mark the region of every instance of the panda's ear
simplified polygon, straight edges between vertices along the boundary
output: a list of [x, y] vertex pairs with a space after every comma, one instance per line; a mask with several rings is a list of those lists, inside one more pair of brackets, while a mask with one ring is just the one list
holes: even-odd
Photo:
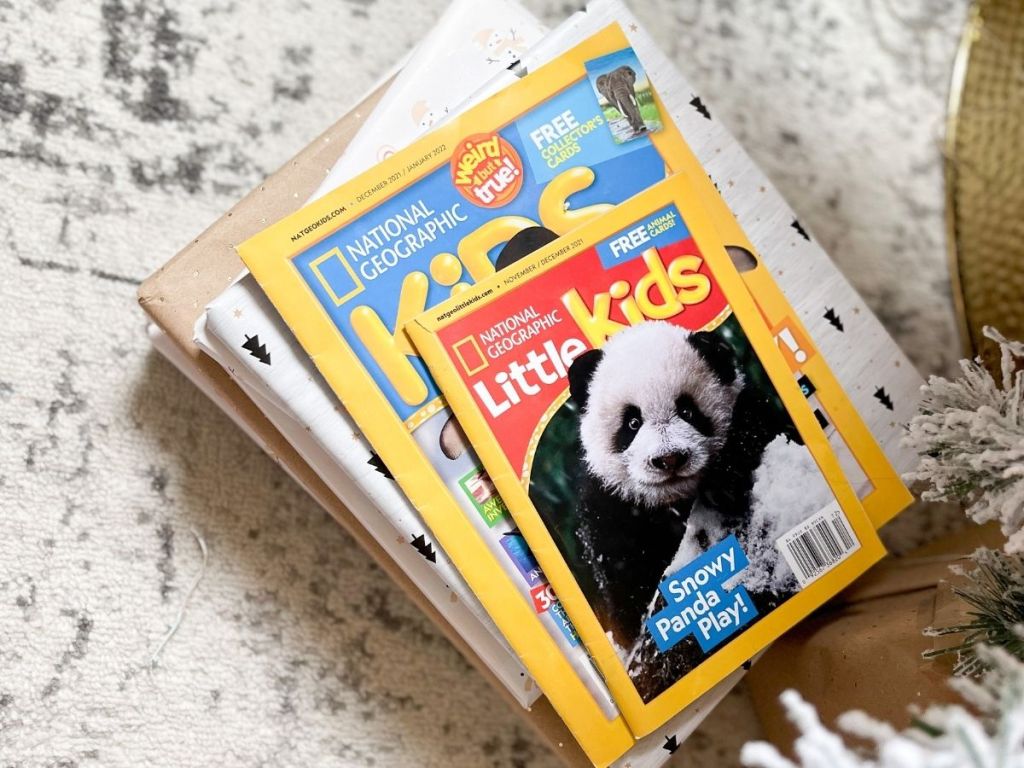
[[570, 394], [581, 410], [586, 407], [589, 391], [589, 384], [595, 370], [603, 355], [601, 349], [593, 349], [585, 352], [574, 359], [568, 371]]
[[701, 331], [690, 335], [687, 340], [712, 369], [723, 384], [730, 385], [736, 380], [736, 358], [732, 348], [728, 343], [715, 334]]

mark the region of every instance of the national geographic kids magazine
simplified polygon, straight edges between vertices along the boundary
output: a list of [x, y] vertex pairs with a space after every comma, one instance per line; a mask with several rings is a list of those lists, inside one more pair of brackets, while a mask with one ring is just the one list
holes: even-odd
[[[498, 251], [516, 234], [538, 223], [561, 235], [665, 177], [669, 171], [685, 171], [696, 180], [728, 242], [748, 255], [754, 268], [743, 276], [756, 281], [761, 263], [665, 113], [638, 60], [599, 68], [601, 58], [631, 50], [621, 30], [614, 24], [385, 162], [242, 244], [239, 253], [444, 548], [595, 764], [624, 752], [633, 736], [614, 712], [558, 602], [516, 532], [501, 500], [486, 496], [491, 487], [402, 328], [413, 316], [494, 273]], [[796, 318], [788, 318], [796, 340], [804, 342], [794, 375], [806, 377], [835, 433], [852, 449], [874, 488], [863, 502], [879, 525], [904, 504], [892, 502], [899, 480], [832, 378]], [[600, 77], [618, 73], [619, 86], [630, 77], [624, 69], [632, 69], [635, 104]], [[627, 114], [635, 105], [644, 125]], [[607, 124], [618, 119], [618, 140]]]
[[[648, 734], [856, 578], [885, 553], [873, 525], [839, 466], [821, 427], [693, 188], [678, 174], [421, 315], [407, 328], [588, 648], [634, 734]], [[553, 234], [537, 226], [516, 238], [553, 239]]]

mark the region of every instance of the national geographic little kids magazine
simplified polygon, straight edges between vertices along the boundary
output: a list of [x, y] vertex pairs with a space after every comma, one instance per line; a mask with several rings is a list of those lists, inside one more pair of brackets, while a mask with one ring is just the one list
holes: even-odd
[[[682, 175], [676, 175], [420, 316], [407, 328], [612, 691], [626, 721], [638, 736], [651, 732], [856, 578], [885, 553], [873, 526], [842, 471], [814, 414], [694, 190]], [[518, 236], [543, 237], [541, 227]]]
[[[490, 484], [402, 327], [408, 320], [447, 297], [460, 294], [505, 264], [497, 255], [516, 234], [539, 224], [561, 235], [678, 170], [695, 180], [727, 242], [750, 260], [744, 279], [757, 280], [764, 267], [676, 130], [618, 26], [614, 24], [403, 151], [237, 247], [240, 255], [472, 588], [595, 764], [606, 762], [625, 751], [633, 737], [611, 705], [556, 597], [516, 531], [500, 498], [489, 496]], [[794, 342], [794, 379], [801, 377], [836, 439], [847, 446], [873, 487], [863, 502], [878, 525], [898, 509], [892, 489], [903, 486], [841, 391], [796, 318], [771, 315], [770, 303], [761, 308], [770, 323], [787, 322], [778, 334]], [[630, 79], [628, 69], [635, 75], [634, 96], [643, 122], [619, 144], [607, 121], [629, 119], [630, 108], [601, 76], [618, 74], [619, 85]], [[517, 244], [525, 250], [531, 245], [527, 236]]]

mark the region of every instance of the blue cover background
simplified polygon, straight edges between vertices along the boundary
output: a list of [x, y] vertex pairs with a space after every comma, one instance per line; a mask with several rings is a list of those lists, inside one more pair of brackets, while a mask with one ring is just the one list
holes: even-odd
[[[352, 329], [349, 314], [359, 305], [372, 307], [393, 332], [402, 280], [415, 269], [429, 276], [430, 259], [441, 252], [456, 253], [459, 240], [497, 216], [520, 215], [538, 222], [537, 204], [548, 174], [538, 175], [537, 166], [546, 167], [532, 143], [525, 144], [519, 135], [571, 108], [581, 124], [602, 113], [587, 80], [583, 79], [506, 126], [500, 133], [524, 159], [524, 179], [521, 191], [511, 203], [498, 209], [480, 208], [469, 202], [451, 183], [449, 162], [297, 255], [293, 261], [307, 285], [403, 421], [440, 394], [438, 388], [419, 356], [409, 358], [427, 386], [428, 394], [421, 403], [410, 404], [402, 400]], [[365, 290], [340, 306], [336, 306], [309, 267], [309, 263], [336, 246], [345, 254], [345, 246], [359, 240], [365, 233], [422, 199], [437, 213], [461, 202], [460, 213], [469, 218], [437, 238], [434, 242], [372, 280], [364, 280]], [[597, 203], [620, 203], [665, 177], [665, 163], [647, 137], [617, 146], [604, 124], [581, 139], [582, 152], [556, 169], [557, 173], [582, 164], [592, 168], [596, 178], [592, 186], [572, 196], [571, 203], [574, 209]], [[448, 298], [451, 289], [431, 281], [427, 302], [428, 308]], [[500, 245], [490, 253], [492, 263], [501, 249]], [[338, 288], [341, 296], [351, 287], [351, 280], [346, 287]]]

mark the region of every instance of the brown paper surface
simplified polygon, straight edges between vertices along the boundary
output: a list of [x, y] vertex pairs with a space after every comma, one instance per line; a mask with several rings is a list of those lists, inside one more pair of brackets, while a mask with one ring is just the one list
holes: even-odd
[[786, 718], [778, 697], [785, 689], [795, 689], [817, 708], [823, 722], [833, 728], [837, 715], [850, 710], [861, 710], [900, 729], [910, 726], [912, 705], [923, 708], [931, 704], [958, 700], [948, 686], [953, 658], [922, 659], [922, 652], [951, 645], [956, 638], [930, 638], [921, 633], [926, 627], [950, 625], [965, 616], [963, 604], [952, 596], [950, 566], [983, 546], [1000, 547], [1004, 541], [995, 526], [972, 526], [899, 558], [888, 557], [829, 605], [776, 642], [746, 676], [756, 711], [767, 738], [788, 754], [797, 733]]
[[263, 449], [309, 490], [314, 499], [338, 520], [465, 657], [486, 678], [568, 766], [590, 766], [590, 762], [545, 698], [539, 699], [528, 712], [522, 708], [397, 565], [216, 362], [204, 355], [192, 341], [193, 327], [207, 303], [224, 290], [244, 268], [233, 247], [272, 222], [296, 210], [313, 193], [387, 88], [385, 83], [228, 211], [142, 284], [137, 295], [141, 306], [193, 362], [197, 373], [231, 404], [237, 416], [256, 433]]

